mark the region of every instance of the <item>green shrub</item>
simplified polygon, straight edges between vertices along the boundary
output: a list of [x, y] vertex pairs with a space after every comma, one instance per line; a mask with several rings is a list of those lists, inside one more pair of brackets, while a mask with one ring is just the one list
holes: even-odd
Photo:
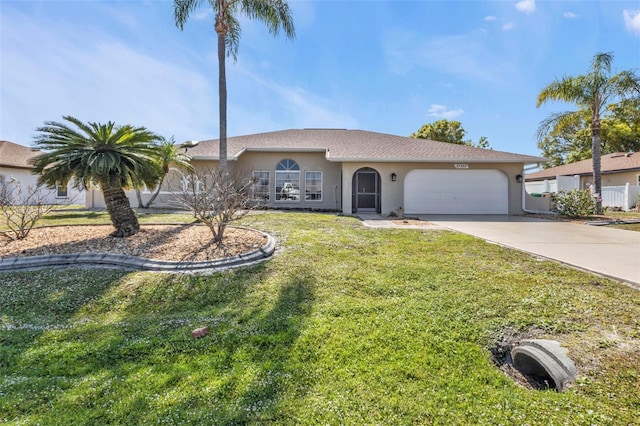
[[597, 211], [597, 205], [596, 200], [589, 190], [579, 190], [565, 191], [563, 190], [558, 193], [551, 194], [551, 210], [563, 216], [573, 217], [588, 216], [595, 214]]

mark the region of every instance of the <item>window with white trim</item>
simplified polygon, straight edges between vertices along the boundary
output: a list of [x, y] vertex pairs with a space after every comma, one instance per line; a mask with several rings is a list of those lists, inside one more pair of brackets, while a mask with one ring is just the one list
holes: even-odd
[[275, 176], [275, 191], [276, 201], [300, 201], [300, 167], [294, 160], [288, 159], [282, 159], [276, 167]]
[[637, 183], [636, 183], [639, 187], [640, 185], [640, 174], [638, 175], [637, 176]]
[[182, 188], [181, 191], [186, 193], [193, 194], [199, 194], [202, 190], [206, 188], [205, 182], [202, 182], [196, 174], [186, 174], [181, 177]]
[[58, 184], [56, 186], [56, 198], [67, 198], [68, 196], [68, 189], [66, 185], [62, 185]]
[[305, 171], [305, 201], [322, 201], [322, 171]]
[[253, 171], [252, 175], [254, 182], [252, 186], [252, 196], [253, 200], [258, 201], [270, 201], [270, 171]]

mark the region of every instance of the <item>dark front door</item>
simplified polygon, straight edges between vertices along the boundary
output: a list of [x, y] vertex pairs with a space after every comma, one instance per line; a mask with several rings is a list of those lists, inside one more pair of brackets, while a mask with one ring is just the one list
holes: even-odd
[[355, 196], [354, 208], [354, 212], [379, 212], [380, 186], [380, 181], [379, 174], [373, 169], [366, 168], [356, 172], [354, 179], [353, 192]]

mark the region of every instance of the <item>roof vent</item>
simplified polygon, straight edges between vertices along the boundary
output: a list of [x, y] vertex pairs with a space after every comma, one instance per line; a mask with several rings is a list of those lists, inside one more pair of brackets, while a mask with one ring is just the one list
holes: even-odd
[[634, 152], [629, 152], [624, 156], [629, 157], [631, 157], [633, 153]]

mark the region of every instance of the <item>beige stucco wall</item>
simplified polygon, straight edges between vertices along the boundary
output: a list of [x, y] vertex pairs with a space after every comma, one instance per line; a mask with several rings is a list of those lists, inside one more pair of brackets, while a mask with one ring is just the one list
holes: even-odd
[[[638, 180], [640, 175], [640, 171], [635, 171], [631, 172], [620, 173], [602, 174], [601, 177], [601, 186], [623, 186], [628, 183], [631, 185], [639, 185]], [[582, 189], [586, 188], [587, 183], [593, 184], [593, 177], [589, 175], [590, 176], [581, 176], [580, 180]]]
[[[0, 174], [3, 178], [0, 181], [3, 181], [7, 184], [14, 182], [21, 185], [25, 197], [28, 192], [33, 192], [37, 186], [38, 176], [31, 173], [31, 170], [0, 166]], [[67, 186], [67, 196], [58, 198], [56, 189], [51, 189], [44, 186], [40, 189], [43, 203], [59, 205], [76, 204], [84, 204], [85, 200], [85, 191], [78, 190], [69, 183]]]
[[[352, 213], [352, 198], [351, 190], [353, 177], [357, 170], [366, 167], [373, 168], [381, 175], [381, 213], [385, 215], [395, 211], [403, 205], [404, 195], [404, 181], [406, 176], [410, 171], [418, 169], [431, 169], [454, 170], [454, 163], [373, 163], [359, 162], [357, 163], [344, 163], [342, 171], [342, 185], [344, 189], [342, 200], [343, 212], [347, 214]], [[470, 170], [490, 169], [499, 170], [507, 176], [509, 192], [509, 214], [522, 214], [522, 201], [521, 197], [522, 185], [516, 181], [516, 175], [522, 174], [522, 164], [507, 163], [503, 164], [489, 163], [467, 163]], [[391, 178], [392, 173], [396, 174], [397, 180], [392, 183]]]
[[[304, 209], [342, 211], [341, 201], [342, 197], [340, 184], [341, 164], [327, 161], [325, 152], [260, 152], [250, 151], [242, 154], [237, 161], [229, 161], [229, 167], [248, 173], [255, 171], [270, 171], [270, 200], [262, 204], [267, 207], [281, 209]], [[300, 193], [305, 194], [305, 172], [318, 171], [322, 172], [322, 200], [305, 200], [303, 195], [299, 200], [285, 200], [275, 201], [275, 175], [276, 167], [282, 159], [292, 159], [300, 166]], [[198, 169], [206, 168], [215, 163], [207, 162], [193, 161], [194, 167]]]
[[[326, 161], [325, 152], [245, 152], [235, 161], [229, 161], [229, 167], [249, 173], [253, 171], [270, 171], [270, 201], [264, 205], [269, 208], [286, 209], [304, 209], [341, 211], [346, 214], [352, 214], [352, 184], [355, 173], [362, 168], [372, 168], [380, 174], [381, 213], [387, 215], [404, 205], [404, 179], [410, 171], [420, 169], [431, 169], [454, 170], [454, 163], [398, 163], [376, 162], [353, 162], [343, 163]], [[322, 201], [309, 201], [305, 199], [280, 201], [275, 201], [275, 169], [278, 163], [286, 158], [296, 161], [300, 167], [301, 174], [300, 185], [301, 195], [305, 192], [304, 171], [323, 171]], [[509, 196], [508, 214], [523, 214], [521, 197], [522, 185], [516, 181], [516, 175], [522, 174], [522, 163], [492, 163], [482, 164], [468, 163], [469, 170], [491, 169], [500, 171], [507, 176]], [[104, 201], [99, 191], [92, 191], [92, 197], [87, 199], [87, 207], [104, 207]], [[171, 194], [161, 194], [154, 204], [155, 207], [176, 206], [171, 201]], [[191, 162], [196, 170], [204, 170], [215, 165], [212, 161], [194, 161]], [[133, 207], [137, 206], [135, 192], [129, 190], [128, 194]], [[391, 181], [391, 173], [396, 173], [397, 178], [395, 182]], [[144, 201], [150, 195], [143, 193]]]

